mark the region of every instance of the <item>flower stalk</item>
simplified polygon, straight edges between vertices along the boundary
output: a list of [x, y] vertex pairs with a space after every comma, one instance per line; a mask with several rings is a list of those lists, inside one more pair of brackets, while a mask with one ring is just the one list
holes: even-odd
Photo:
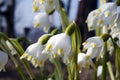
[[106, 76], [107, 68], [107, 63], [106, 65], [107, 61], [107, 41], [105, 41], [104, 44], [104, 48], [105, 52], [103, 56], [103, 62], [102, 63], [103, 67], [102, 74], [102, 80], [106, 80]]
[[0, 40], [0, 45], [4, 52], [5, 50], [6, 54], [7, 52], [8, 54], [15, 65], [16, 68], [20, 74], [23, 80], [27, 80], [24, 73], [23, 72], [19, 65], [17, 61], [10, 52], [9, 47], [8, 49], [7, 45], [3, 44], [6, 43], [2, 40]]
[[57, 79], [64, 80], [64, 78], [62, 72], [61, 66], [59, 61], [58, 58], [55, 58], [54, 61], [55, 66], [59, 77], [57, 77], [59, 78]]
[[[1, 32], [0, 33], [0, 38], [2, 39], [3, 38], [5, 40], [8, 40], [17, 52], [18, 53], [18, 57], [20, 57], [21, 53], [23, 53], [24, 52], [22, 48], [20, 48], [22, 47], [18, 48], [18, 45], [15, 45], [15, 41], [14, 40], [14, 45], [11, 40], [9, 40], [7, 36]], [[33, 80], [34, 78], [34, 76], [31, 70], [29, 65], [25, 60], [21, 60], [21, 61], [23, 64], [25, 68], [25, 69], [29, 75], [31, 77], [29, 78]], [[11, 55], [10, 54], [11, 58], [12, 60], [13, 58], [14, 63], [17, 64], [16, 66], [18, 66], [17, 61], [16, 60], [14, 61], [15, 58]], [[10, 49], [4, 48], [8, 51], [8, 50]], [[5, 45], [5, 41], [3, 42]], [[6, 46], [7, 46], [7, 45], [6, 44]], [[19, 44], [19, 46], [20, 46], [20, 45]], [[20, 50], [19, 51], [19, 49], [20, 49]], [[9, 53], [10, 52], [8, 52], [8, 53]]]

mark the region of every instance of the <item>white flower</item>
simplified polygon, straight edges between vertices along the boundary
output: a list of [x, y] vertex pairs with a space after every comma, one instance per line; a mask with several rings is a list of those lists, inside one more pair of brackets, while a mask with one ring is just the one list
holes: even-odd
[[52, 55], [52, 58], [55, 58], [60, 56], [61, 57], [62, 57], [64, 63], [67, 64], [70, 62], [71, 54], [71, 40], [70, 36], [66, 35], [68, 34], [62, 33], [60, 34], [58, 34], [51, 37], [48, 41], [46, 45], [46, 47], [43, 51], [43, 53], [48, 53]]
[[91, 61], [89, 57], [84, 53], [79, 53], [78, 56], [78, 61], [77, 59], [78, 67], [79, 72], [80, 72], [82, 68], [89, 68], [89, 67], [91, 63], [90, 61]]
[[113, 28], [113, 30], [112, 28], [110, 33], [113, 38], [117, 38], [115, 37], [119, 38], [120, 34], [120, 28], [116, 27]]
[[86, 42], [83, 43], [84, 50], [88, 49], [87, 50], [87, 51], [86, 55], [91, 56], [89, 57], [94, 58], [98, 56], [102, 51], [104, 46], [104, 42], [100, 37], [96, 36], [97, 37], [92, 37], [87, 39]]
[[102, 48], [102, 45], [101, 47], [89, 48], [88, 49], [86, 53], [86, 55], [90, 56], [91, 58], [92, 59], [99, 56], [101, 52]]
[[99, 11], [97, 10], [93, 10], [93, 11], [89, 13], [86, 21], [88, 26], [89, 31], [90, 30], [92, 30], [96, 29], [97, 25], [98, 27], [97, 22], [98, 24]]
[[102, 65], [99, 65], [97, 71], [97, 77], [100, 77], [102, 73], [102, 69], [103, 69]]
[[87, 20], [86, 20], [88, 27], [89, 30], [93, 30], [97, 28], [95, 27], [109, 26], [110, 29], [115, 23], [116, 19], [118, 15], [117, 5], [114, 3], [107, 3], [103, 5], [99, 8], [95, 10], [94, 10], [88, 14]]
[[8, 55], [5, 53], [1, 51], [0, 52], [0, 71], [3, 70], [5, 65], [7, 64], [8, 60]]
[[56, 6], [55, 5], [55, 1], [53, 0], [40, 0], [40, 3], [45, 10], [47, 14], [52, 14], [50, 13], [54, 12]]
[[118, 14], [117, 5], [116, 4], [111, 2], [112, 3], [107, 3], [103, 5], [99, 8], [100, 12], [99, 19], [98, 21], [99, 25], [108, 25], [112, 27], [114, 23], [114, 21], [115, 21]]
[[32, 44], [27, 48], [25, 52], [20, 58], [20, 59], [27, 58], [28, 61], [32, 61], [31, 62], [35, 67], [39, 66], [40, 67], [44, 66], [44, 62], [47, 60], [48, 56], [48, 54], [42, 54], [42, 50], [44, 49], [44, 45], [43, 45], [38, 42], [37, 42], [33, 44]]
[[50, 14], [54, 12], [56, 7], [55, 2], [54, 0], [34, 0], [33, 3], [33, 11], [37, 12], [38, 11], [44, 11], [48, 14]]
[[45, 12], [41, 12], [37, 14], [34, 18], [34, 27], [43, 27], [45, 32], [49, 32], [48, 31], [50, 27], [50, 24], [49, 17]]
[[116, 27], [120, 29], [120, 12], [118, 12], [118, 15], [115, 21], [114, 27]]
[[17, 53], [15, 49], [13, 48], [12, 44], [8, 41], [6, 41], [6, 43], [11, 52], [12, 55], [15, 55]]
[[114, 46], [110, 38], [109, 40], [108, 38], [107, 43], [107, 50], [108, 50], [110, 55], [112, 55], [112, 54], [114, 51]]

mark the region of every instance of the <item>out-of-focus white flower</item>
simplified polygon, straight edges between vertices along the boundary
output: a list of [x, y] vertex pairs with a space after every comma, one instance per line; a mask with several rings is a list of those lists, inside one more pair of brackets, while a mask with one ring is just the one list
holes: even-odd
[[8, 41], [6, 41], [6, 43], [11, 52], [12, 55], [15, 55], [17, 53], [15, 49], [13, 48], [12, 44]]
[[90, 30], [93, 30], [97, 28], [95, 27], [109, 26], [108, 28], [111, 28], [115, 23], [116, 19], [118, 15], [118, 11], [117, 6], [116, 4], [111, 2], [112, 3], [107, 3], [103, 5], [99, 8], [89, 13], [86, 21], [88, 26], [89, 31]]
[[78, 65], [78, 67], [79, 73], [83, 67], [85, 68], [89, 68], [89, 67], [91, 63], [90, 61], [91, 61], [89, 57], [84, 53], [79, 53], [78, 56], [78, 61], [77, 59]]
[[98, 65], [97, 73], [97, 77], [100, 77], [102, 73], [102, 70], [103, 68], [101, 64], [99, 67]]
[[44, 31], [47, 32], [48, 32], [48, 31], [50, 27], [50, 23], [48, 14], [45, 13], [45, 12], [42, 12], [38, 13], [34, 18], [34, 22], [33, 20], [34, 24], [34, 27], [37, 27], [35, 28], [39, 27], [43, 27]]
[[55, 1], [53, 0], [40, 0], [40, 4], [42, 5], [45, 10], [47, 14], [52, 14], [50, 13], [54, 12], [56, 6], [55, 5]]
[[108, 45], [107, 50], [108, 50], [110, 55], [112, 55], [112, 54], [114, 51], [114, 47], [112, 42], [111, 39], [108, 39], [107, 42], [107, 47]]
[[4, 69], [4, 67], [7, 63], [8, 61], [8, 55], [2, 51], [0, 51], [0, 71]]
[[118, 38], [119, 38], [120, 32], [120, 28], [116, 27], [112, 28], [110, 33], [113, 38], [117, 37]]
[[37, 12], [38, 11], [44, 11], [48, 14], [50, 14], [54, 12], [56, 7], [55, 2], [54, 0], [34, 0], [33, 3], [33, 11]]
[[97, 37], [92, 37], [87, 39], [83, 44], [83, 49], [86, 50], [87, 48], [87, 53], [85, 54], [91, 57], [89, 58], [94, 58], [98, 56], [101, 52], [102, 51], [104, 46], [104, 42], [100, 37], [96, 36]]
[[47, 80], [54, 80], [52, 78], [48, 78]]
[[62, 57], [63, 61], [65, 64], [69, 64], [69, 63], [71, 59], [70, 60], [71, 56], [71, 40], [70, 36], [65, 33], [62, 33], [55, 35], [51, 37], [48, 41], [46, 45], [46, 47], [43, 51], [43, 55], [45, 53], [51, 54], [52, 58]]
[[99, 26], [97, 25], [100, 12], [99, 14], [99, 10], [93, 10], [93, 11], [89, 13], [86, 21], [88, 26], [88, 27], [89, 30], [93, 30], [97, 28], [95, 27]]
[[44, 49], [44, 45], [43, 45], [38, 42], [37, 42], [33, 44], [32, 44], [27, 48], [25, 52], [20, 58], [20, 59], [27, 58], [28, 61], [32, 61], [31, 62], [35, 67], [39, 66], [40, 67], [44, 66], [44, 62], [47, 60], [48, 56], [48, 54], [42, 54], [42, 50]]
[[116, 4], [111, 2], [112, 3], [107, 3], [103, 5], [99, 8], [100, 13], [98, 22], [100, 26], [101, 25], [109, 25], [111, 28], [113, 26], [114, 22], [115, 21], [118, 14], [117, 5]]

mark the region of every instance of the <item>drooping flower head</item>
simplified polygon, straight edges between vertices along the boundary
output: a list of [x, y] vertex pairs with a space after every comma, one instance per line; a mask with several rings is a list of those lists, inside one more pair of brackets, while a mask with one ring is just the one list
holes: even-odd
[[57, 0], [34, 0], [33, 5], [33, 10], [36, 11], [45, 11], [48, 15], [52, 14], [55, 10], [57, 10], [59, 2], [58, 4], [59, 1]]
[[[27, 58], [27, 60], [31, 62], [35, 67], [39, 66], [40, 67], [44, 66], [44, 62], [47, 60], [49, 55], [47, 54], [42, 54], [42, 52], [45, 46], [45, 44], [47, 40], [46, 39], [48, 39], [49, 39], [50, 35], [44, 35], [41, 37], [40, 38], [38, 41], [39, 42], [34, 43], [29, 46], [28, 47], [24, 53], [20, 58], [20, 59]], [[43, 38], [47, 38], [45, 39]], [[43, 39], [43, 40], [42, 41], [42, 39]]]
[[50, 23], [48, 14], [45, 13], [45, 12], [42, 12], [38, 13], [34, 18], [34, 22], [33, 20], [34, 26], [34, 27], [38, 28], [39, 27], [43, 27], [44, 31], [47, 32], [48, 32], [48, 31], [50, 27]]
[[86, 22], [87, 22], [88, 28], [90, 31], [96, 29], [97, 25], [98, 27], [97, 21], [98, 23], [99, 13], [100, 15], [99, 10], [94, 10], [92, 11], [88, 14], [88, 16]]
[[49, 39], [44, 50], [43, 49], [43, 53], [47, 53], [51, 55], [52, 56], [51, 59], [54, 58], [56, 58], [61, 57], [63, 61], [65, 64], [69, 64], [70, 60], [72, 54], [70, 53], [72, 52], [71, 47], [71, 39], [70, 35], [74, 32], [75, 23], [72, 23], [66, 28], [65, 33], [61, 33], [53, 36]]
[[116, 18], [118, 14], [117, 5], [116, 4], [111, 2], [112, 3], [107, 3], [103, 5], [99, 8], [100, 13], [99, 18], [99, 22], [98, 20], [99, 24], [105, 25], [108, 25], [112, 27]]
[[0, 51], [0, 71], [4, 69], [4, 67], [7, 63], [8, 61], [8, 55], [2, 51]]
[[95, 27], [109, 26], [108, 28], [111, 28], [115, 23], [116, 19], [118, 15], [117, 5], [116, 4], [111, 2], [112, 3], [107, 3], [101, 6], [100, 8], [96, 9], [89, 13], [86, 21], [87, 21], [88, 28], [89, 30], [93, 30], [97, 28]]
[[104, 45], [104, 43], [103, 39], [99, 38], [101, 37], [95, 36], [97, 37], [92, 37], [87, 39], [86, 42], [83, 43], [83, 47], [85, 51], [87, 48], [87, 53], [86, 54], [90, 56], [92, 58], [94, 58], [98, 56], [103, 49]]
[[68, 64], [69, 60], [70, 55], [71, 57], [71, 41], [70, 36], [64, 33], [60, 33], [60, 34], [55, 35], [50, 38], [47, 43], [46, 46], [45, 51], [44, 49], [43, 54], [46, 53], [48, 53], [52, 55], [52, 58], [56, 58], [60, 56], [61, 57], [62, 57], [64, 62], [67, 64]]
[[89, 67], [91, 64], [91, 59], [89, 58], [88, 57], [85, 53], [79, 53], [78, 56], [78, 61], [77, 59], [78, 67], [79, 72], [81, 72], [82, 68], [89, 68]]

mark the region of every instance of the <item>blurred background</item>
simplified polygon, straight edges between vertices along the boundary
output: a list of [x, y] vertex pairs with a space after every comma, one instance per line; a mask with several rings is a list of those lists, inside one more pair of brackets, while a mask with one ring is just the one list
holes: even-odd
[[[45, 32], [40, 28], [33, 28], [33, 19], [36, 14], [37, 13], [33, 13], [32, 8], [32, 4], [33, 0], [0, 0], [0, 31], [5, 33], [8, 37], [13, 38], [18, 38], [16, 37], [24, 36], [28, 38], [32, 43], [37, 41], [37, 39]], [[85, 22], [86, 19], [90, 11], [94, 10], [95, 9], [100, 6], [99, 0], [62, 0], [63, 4], [63, 6], [67, 12], [69, 18], [69, 22], [75, 21], [79, 27], [83, 36], [83, 41], [87, 39], [89, 37], [94, 36], [94, 31], [88, 32], [87, 25]], [[61, 23], [58, 12], [55, 12], [49, 17], [51, 22], [52, 28], [61, 28]], [[19, 78], [15, 78], [13, 79], [7, 78], [5, 79], [5, 77], [8, 77], [0, 73], [0, 80], [20, 80]], [[9, 72], [9, 69], [7, 74], [3, 73], [9, 77], [13, 74], [10, 73], [11, 71], [14, 71], [14, 67], [12, 67], [10, 72]], [[90, 79], [86, 77], [82, 80], [90, 80]], [[111, 2], [115, 0], [107, 0], [107, 2]], [[11, 65], [12, 64], [8, 64], [8, 69]], [[89, 73], [90, 72], [84, 74], [86, 74], [87, 77]], [[47, 70], [50, 71], [52, 70]], [[51, 67], [50, 69], [52, 69]], [[16, 75], [18, 75], [17, 73]]]

